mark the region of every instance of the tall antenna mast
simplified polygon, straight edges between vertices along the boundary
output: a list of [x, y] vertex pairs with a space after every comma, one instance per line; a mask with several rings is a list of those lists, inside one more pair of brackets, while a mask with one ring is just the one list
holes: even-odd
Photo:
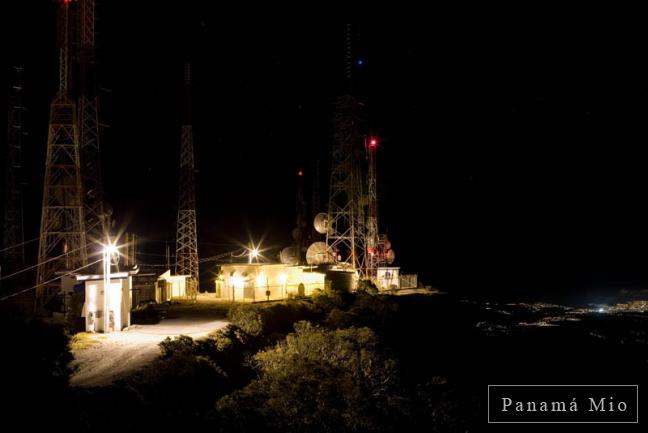
[[88, 241], [92, 244], [98, 246], [107, 239], [110, 229], [104, 209], [104, 201], [101, 174], [100, 141], [98, 109], [98, 98], [95, 53], [95, 0], [81, 0], [79, 16], [79, 90], [78, 109], [79, 127], [80, 131], [81, 169], [83, 181], [83, 193], [86, 232]]
[[194, 152], [191, 116], [191, 67], [188, 62], [185, 66], [185, 104], [180, 157], [180, 173], [176, 244], [176, 275], [188, 275], [187, 282], [187, 293], [189, 297], [195, 298], [199, 289], [198, 268], [197, 229], [195, 202], [194, 166]]
[[22, 114], [24, 110], [22, 103], [22, 67], [18, 66], [13, 68], [15, 73], [15, 79], [10, 96], [9, 103], [7, 126], [7, 142], [4, 185], [5, 189], [4, 200], [4, 212], [3, 245], [5, 249], [3, 256], [3, 272], [8, 274], [23, 268], [25, 262], [23, 216], [22, 191], [20, 177], [20, 171], [22, 163], [22, 138], [24, 134], [22, 123]]
[[368, 279], [372, 279], [376, 278], [378, 266], [382, 264], [382, 250], [379, 246], [378, 219], [377, 182], [377, 169], [376, 152], [378, 145], [377, 138], [370, 137], [365, 140], [365, 145], [368, 163], [367, 220], [366, 249], [367, 253], [366, 268], [366, 275]]
[[345, 42], [345, 82], [346, 94], [337, 97], [334, 121], [334, 141], [332, 149], [331, 171], [329, 192], [328, 213], [328, 229], [326, 237], [326, 243], [330, 254], [338, 264], [360, 270], [364, 268], [364, 257], [363, 234], [359, 230], [364, 226], [364, 222], [359, 220], [362, 188], [360, 186], [356, 161], [360, 137], [358, 133], [359, 113], [360, 103], [351, 95], [352, 87], [352, 26], [347, 23]]
[[87, 266], [85, 221], [84, 216], [80, 167], [79, 140], [76, 105], [69, 95], [70, 13], [70, 0], [61, 0], [58, 12], [60, 44], [59, 51], [59, 89], [51, 104], [45, 170], [37, 273], [36, 310], [44, 307], [60, 288], [57, 272], [72, 270]]

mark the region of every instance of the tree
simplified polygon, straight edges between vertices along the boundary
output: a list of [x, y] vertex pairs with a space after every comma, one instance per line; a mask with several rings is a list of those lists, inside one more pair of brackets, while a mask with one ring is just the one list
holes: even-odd
[[218, 409], [233, 429], [248, 430], [264, 425], [276, 431], [293, 432], [388, 431], [390, 426], [395, 426], [406, 411], [406, 406], [398, 385], [395, 361], [382, 355], [379, 342], [374, 333], [368, 328], [355, 328], [335, 330], [328, 330], [316, 327], [307, 322], [300, 322], [295, 325], [295, 332], [271, 349], [258, 353], [255, 357], [256, 365], [260, 378], [241, 390], [224, 397], [218, 404]]

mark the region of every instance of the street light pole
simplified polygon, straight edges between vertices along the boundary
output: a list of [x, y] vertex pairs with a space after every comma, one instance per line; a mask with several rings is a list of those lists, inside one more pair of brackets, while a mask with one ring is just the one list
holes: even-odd
[[253, 258], [258, 262], [259, 249], [253, 247], [249, 249], [249, 264], [252, 264], [252, 260]]
[[103, 261], [104, 283], [103, 308], [103, 333], [108, 332], [109, 323], [109, 311], [110, 301], [109, 303], [110, 295], [110, 283], [111, 255], [117, 253], [117, 247], [109, 242], [103, 247]]

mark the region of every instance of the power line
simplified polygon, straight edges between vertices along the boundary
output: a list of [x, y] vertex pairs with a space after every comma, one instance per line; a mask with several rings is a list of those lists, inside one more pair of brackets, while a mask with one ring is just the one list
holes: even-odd
[[47, 263], [47, 262], [51, 261], [56, 260], [64, 256], [75, 252], [82, 248], [86, 248], [86, 247], [91, 244], [87, 244], [86, 246], [75, 249], [77, 250], [72, 250], [58, 256], [50, 258], [44, 261], [28, 267], [21, 270], [5, 276], [1, 277], [0, 280], [1, 281], [16, 275], [37, 267], [41, 264]]
[[60, 278], [73, 274], [84, 268], [91, 266], [100, 262], [104, 259], [103, 258], [96, 261], [83, 266], [47, 281], [38, 284], [34, 286], [6, 296], [0, 298], [0, 302], [11, 298], [26, 292], [37, 288], [42, 285], [49, 284]]
[[2, 252], [10, 250], [27, 244], [37, 240], [40, 238], [38, 237], [33, 239], [14, 245], [1, 249], [0, 248], [0, 252]]

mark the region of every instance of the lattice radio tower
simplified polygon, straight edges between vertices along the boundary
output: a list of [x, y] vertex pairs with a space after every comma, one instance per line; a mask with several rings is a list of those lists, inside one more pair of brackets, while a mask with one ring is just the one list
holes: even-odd
[[189, 275], [187, 282], [187, 294], [194, 299], [198, 291], [198, 261], [197, 238], [197, 227], [195, 203], [194, 164], [194, 152], [191, 113], [191, 66], [187, 63], [185, 67], [185, 104], [181, 143], [180, 162], [179, 197], [178, 206], [176, 244], [176, 275]]
[[22, 126], [22, 114], [24, 110], [22, 103], [22, 67], [14, 67], [15, 79], [10, 95], [7, 125], [7, 147], [6, 152], [4, 188], [5, 186], [4, 203], [3, 245], [6, 249], [3, 253], [3, 273], [7, 274], [23, 268], [25, 263], [22, 193], [20, 171], [22, 163], [22, 138], [24, 134]]
[[56, 293], [61, 285], [57, 281], [57, 272], [84, 267], [87, 263], [86, 240], [79, 151], [79, 136], [76, 104], [70, 95], [70, 0], [62, 0], [58, 9], [59, 31], [59, 89], [51, 104], [45, 170], [37, 273], [36, 308], [43, 307]]
[[328, 229], [326, 237], [327, 248], [337, 264], [354, 268], [360, 271], [364, 268], [364, 218], [362, 210], [362, 188], [357, 167], [357, 150], [360, 138], [359, 131], [359, 103], [352, 94], [352, 38], [351, 25], [346, 25], [345, 52], [345, 80], [347, 84], [347, 93], [337, 98], [334, 119], [334, 142], [332, 148], [331, 171], [329, 189], [328, 216]]
[[368, 167], [367, 207], [366, 246], [366, 269], [365, 274], [368, 279], [376, 278], [378, 266], [383, 265], [382, 252], [380, 245], [378, 226], [378, 207], [377, 184], [377, 169], [376, 152], [378, 145], [377, 139], [373, 137], [365, 138], [365, 145]]
[[104, 201], [101, 174], [100, 141], [98, 109], [98, 99], [95, 54], [95, 0], [80, 0], [78, 31], [79, 36], [78, 45], [79, 76], [78, 109], [81, 170], [83, 182], [83, 190], [86, 236], [89, 243], [98, 247], [107, 240], [109, 226], [104, 209]]

